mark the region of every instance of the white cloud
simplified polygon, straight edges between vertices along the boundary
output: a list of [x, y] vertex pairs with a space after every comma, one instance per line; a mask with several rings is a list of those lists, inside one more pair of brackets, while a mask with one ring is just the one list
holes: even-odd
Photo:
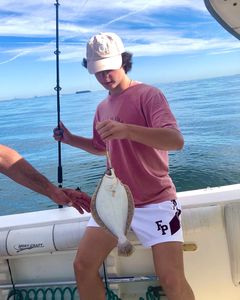
[[[71, 23], [72, 27], [71, 29], [76, 33], [80, 33], [82, 30], [86, 32], [91, 32], [86, 22], [91, 23], [93, 16], [97, 20], [101, 20], [99, 27], [105, 24], [111, 24], [146, 10], [149, 12], [158, 10], [175, 9], [178, 7], [183, 7], [198, 10], [204, 10], [203, 1], [199, 0], [177, 0], [148, 0], [146, 5], [146, 0], [116, 1], [112, 1], [110, 6], [107, 0], [90, 1], [82, 0], [83, 1], [75, 0], [67, 0], [63, 1], [60, 1], [59, 12], [60, 20], [64, 22], [63, 28], [67, 33]], [[5, 13], [1, 18], [0, 35], [20, 35], [20, 34], [28, 36], [33, 34], [38, 35], [45, 35], [54, 34], [55, 10], [54, 3], [47, 0], [32, 1], [28, 0], [21, 1], [15, 0], [1, 0], [0, 5], [0, 11]], [[81, 23], [84, 20], [85, 28], [78, 25], [73, 25], [73, 22]], [[115, 16], [115, 18], [111, 18], [111, 16]]]
[[236, 51], [236, 48], [240, 50], [240, 46], [238, 42], [229, 41], [225, 41], [214, 39], [207, 40], [201, 39], [192, 39], [188, 38], [188, 39], [184, 38], [172, 37], [169, 41], [161, 42], [156, 42], [152, 41], [147, 45], [139, 45], [139, 44], [129, 47], [129, 51], [133, 52], [135, 56], [146, 56], [144, 55], [153, 56], [158, 56], [176, 54], [182, 54], [206, 51], [216, 53]]
[[[206, 50], [218, 52], [225, 51], [233, 51], [239, 48], [236, 40], [230, 38], [226, 39], [207, 37], [202, 32], [200, 37], [195, 27], [194, 35], [188, 23], [183, 30], [176, 29], [180, 27], [171, 26], [171, 13], [176, 14], [177, 10], [182, 9], [198, 11], [197, 15], [203, 19], [209, 16], [202, 0], [132, 0], [112, 1], [110, 5], [108, 0], [89, 1], [91, 0], [59, 0], [60, 5], [59, 9], [60, 23], [60, 37], [61, 59], [67, 61], [72, 61], [81, 60], [85, 53], [85, 44], [87, 39], [96, 31], [114, 29], [124, 40], [128, 49], [138, 56], [175, 54], [180, 53], [189, 53], [197, 51], [206, 51]], [[21, 1], [13, 0], [1, 0], [0, 5], [1, 26], [0, 27], [0, 36], [30, 37], [34, 38], [34, 46], [31, 39], [26, 40], [20, 45], [11, 45], [11, 50], [8, 44], [2, 46], [2, 58], [4, 54], [4, 59], [0, 59], [0, 64], [6, 63], [14, 60], [23, 55], [32, 55], [41, 60], [54, 60], [56, 56], [52, 55], [55, 46], [54, 42], [55, 36], [55, 12], [54, 1], [46, 0], [40, 0], [36, 1], [28, 0]], [[39, 45], [37, 39], [41, 37], [47, 38], [47, 41]], [[162, 21], [160, 15], [156, 16], [157, 12], [161, 12], [165, 17]], [[179, 20], [181, 27], [184, 27], [186, 20]], [[170, 16], [168, 23], [166, 23], [166, 13]], [[193, 22], [192, 26], [198, 26]]]
[[25, 51], [20, 52], [17, 54], [6, 60], [0, 61], [0, 65], [2, 65], [13, 61], [18, 58], [18, 57], [23, 56], [29, 53], [26, 49]]

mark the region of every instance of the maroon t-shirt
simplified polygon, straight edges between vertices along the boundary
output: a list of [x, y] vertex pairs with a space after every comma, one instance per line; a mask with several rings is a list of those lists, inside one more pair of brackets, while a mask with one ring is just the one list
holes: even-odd
[[[147, 204], [154, 203], [159, 203], [168, 200], [176, 199], [176, 189], [168, 173], [168, 151], [158, 150], [140, 143], [125, 139], [121, 140], [111, 140], [108, 144], [108, 150], [110, 154], [112, 167], [114, 168], [117, 176], [123, 183], [128, 185], [133, 195], [136, 207], [141, 207]], [[173, 128], [179, 130], [174, 116], [171, 111], [166, 99], [160, 90], [154, 87], [140, 83], [130, 87], [119, 94], [115, 95], [110, 95], [98, 105], [94, 119], [93, 130], [93, 143], [94, 147], [100, 150], [106, 150], [106, 145], [99, 135], [95, 128], [96, 122], [112, 119], [119, 122], [152, 128]]]

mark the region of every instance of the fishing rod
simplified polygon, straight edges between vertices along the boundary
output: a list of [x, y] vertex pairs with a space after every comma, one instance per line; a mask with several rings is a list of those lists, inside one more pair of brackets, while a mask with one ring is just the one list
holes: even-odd
[[[61, 53], [59, 50], [59, 4], [58, 0], [56, 0], [56, 3], [54, 3], [56, 10], [56, 51], [55, 49], [54, 53], [56, 56], [56, 86], [54, 89], [57, 93], [57, 126], [60, 131], [60, 93], [61, 89], [60, 85], [59, 66], [59, 54]], [[61, 141], [58, 141], [58, 188], [62, 188], [63, 177], [62, 168], [61, 148]], [[59, 208], [61, 208], [64, 206], [60, 205], [59, 204]]]

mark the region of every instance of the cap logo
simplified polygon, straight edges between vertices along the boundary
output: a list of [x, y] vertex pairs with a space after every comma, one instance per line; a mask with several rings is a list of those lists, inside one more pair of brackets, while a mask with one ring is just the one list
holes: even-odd
[[101, 55], [101, 54], [105, 54], [105, 55], [110, 53], [109, 50], [109, 48], [106, 42], [104, 41], [103, 40], [100, 44], [99, 41], [96, 46], [97, 46], [96, 49], [97, 47], [96, 51]]

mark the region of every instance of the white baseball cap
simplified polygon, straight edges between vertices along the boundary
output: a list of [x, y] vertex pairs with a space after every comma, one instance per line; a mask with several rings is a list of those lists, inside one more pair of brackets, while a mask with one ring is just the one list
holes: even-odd
[[94, 36], [88, 41], [87, 46], [87, 50], [86, 54], [87, 58], [87, 68], [90, 74], [94, 74], [101, 71], [110, 70], [116, 70], [121, 68], [122, 64], [122, 53], [125, 52], [124, 46], [122, 41], [120, 37], [114, 33], [107, 32], [105, 33], [100, 33]]

